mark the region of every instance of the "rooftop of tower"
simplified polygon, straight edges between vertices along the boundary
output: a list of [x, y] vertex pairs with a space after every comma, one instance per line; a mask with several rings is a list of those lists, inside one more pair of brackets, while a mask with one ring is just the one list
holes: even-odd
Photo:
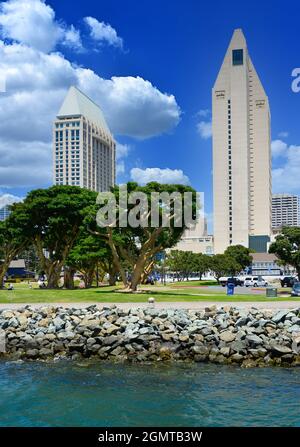
[[75, 86], [71, 86], [68, 91], [68, 92], [58, 113], [57, 118], [60, 119], [65, 117], [81, 115], [97, 125], [107, 132], [110, 133], [109, 129], [103, 114], [99, 106], [91, 99], [84, 93]]

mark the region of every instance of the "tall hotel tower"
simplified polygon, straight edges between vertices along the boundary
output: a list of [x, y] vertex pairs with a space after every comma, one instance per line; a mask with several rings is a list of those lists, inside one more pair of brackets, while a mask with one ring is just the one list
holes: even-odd
[[236, 29], [231, 40], [212, 92], [213, 164], [214, 210], [214, 253], [223, 253], [228, 246], [239, 244], [252, 248], [259, 252], [266, 252], [271, 232], [271, 163], [270, 140], [270, 115], [268, 99], [248, 53], [246, 41], [241, 29]]
[[71, 87], [68, 92], [60, 109], [54, 124], [53, 144], [54, 164], [53, 168], [54, 178], [54, 183], [58, 185], [76, 185], [99, 192], [108, 190], [115, 182], [115, 142], [106, 123], [100, 108], [89, 98], [83, 93], [75, 87]]

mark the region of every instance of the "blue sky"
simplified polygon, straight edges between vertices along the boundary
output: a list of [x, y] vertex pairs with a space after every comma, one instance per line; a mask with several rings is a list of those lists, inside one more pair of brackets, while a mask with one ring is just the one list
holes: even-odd
[[[148, 179], [189, 181], [197, 190], [204, 191], [206, 212], [210, 215], [212, 211], [211, 138], [203, 130], [209, 130], [211, 103], [211, 90], [234, 29], [243, 28], [251, 57], [270, 100], [272, 123], [274, 191], [300, 193], [300, 182], [297, 175], [300, 169], [300, 128], [299, 124], [300, 96], [291, 90], [292, 70], [300, 65], [299, 36], [299, 19], [300, 5], [298, 1], [274, 2], [254, 0], [247, 5], [237, 1], [223, 1], [201, 2], [194, 0], [151, 0], [69, 1], [10, 0], [1, 3], [0, 30], [2, 41], [0, 66], [6, 77], [6, 93], [0, 93], [0, 107], [5, 114], [2, 120], [3, 126], [10, 120], [9, 129], [2, 130], [0, 122], [0, 195], [22, 197], [29, 189], [51, 185], [51, 121], [69, 85], [75, 83], [88, 94], [93, 96], [102, 108], [119, 144], [118, 179], [122, 182], [131, 179]], [[32, 126], [35, 109], [39, 112], [38, 123]], [[19, 75], [12, 71], [17, 68]]]

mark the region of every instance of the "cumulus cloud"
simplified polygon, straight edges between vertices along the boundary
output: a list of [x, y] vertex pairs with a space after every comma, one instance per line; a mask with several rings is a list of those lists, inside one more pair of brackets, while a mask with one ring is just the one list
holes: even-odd
[[272, 156], [275, 158], [286, 155], [287, 150], [288, 146], [284, 141], [278, 139], [273, 141], [272, 142], [271, 144]]
[[292, 145], [285, 148], [285, 160], [282, 166], [277, 168], [273, 169], [272, 174], [273, 188], [273, 192], [278, 193], [289, 192], [293, 192], [300, 193], [300, 183], [299, 179], [300, 165], [300, 146]]
[[[62, 53], [49, 52], [57, 42], [56, 24], [53, 10], [40, 0], [20, 0], [20, 7], [24, 14], [24, 19], [16, 6], [16, 0], [11, 0], [1, 5], [0, 22], [0, 32], [15, 41], [0, 41], [0, 74], [6, 82], [6, 92], [0, 94], [0, 141], [1, 161], [0, 184], [7, 186], [37, 186], [51, 181], [51, 156], [52, 124], [69, 87], [74, 84], [100, 105], [110, 128], [115, 135], [125, 135], [136, 138], [148, 138], [171, 130], [180, 121], [180, 109], [174, 96], [161, 91], [150, 82], [140, 77], [127, 76], [104, 79], [92, 70], [77, 65], [66, 59]], [[73, 27], [69, 27], [70, 34], [64, 34], [63, 38], [69, 40], [69, 45], [80, 45], [80, 36]], [[44, 20], [40, 20], [36, 28], [26, 30], [31, 13], [33, 15], [32, 24], [37, 16], [44, 15]], [[24, 6], [30, 3], [30, 15]], [[30, 169], [26, 168], [27, 160]]]
[[78, 68], [77, 71], [79, 87], [96, 101], [102, 108], [113, 132], [120, 135], [125, 135], [141, 139], [151, 137], [162, 133], [168, 131], [179, 123], [180, 117], [180, 109], [174, 96], [166, 93], [163, 93], [150, 82], [140, 77], [112, 77], [110, 80], [101, 78], [92, 71]]
[[59, 42], [72, 48], [77, 49], [81, 46], [80, 33], [73, 26], [69, 27], [55, 19], [55, 13], [53, 9], [42, 0], [9, 0], [0, 4], [0, 17], [1, 35], [4, 39], [8, 39], [28, 45], [33, 48], [47, 53], [54, 49]]
[[206, 117], [210, 115], [211, 113], [212, 112], [208, 109], [200, 109], [197, 114], [200, 117]]
[[0, 193], [0, 209], [6, 207], [4, 206], [10, 205], [14, 203], [22, 201], [23, 199], [17, 196], [10, 194], [1, 194], [1, 191]]
[[210, 121], [200, 121], [197, 125], [197, 131], [201, 137], [201, 138], [206, 139], [207, 139], [211, 138], [212, 134], [212, 122]]
[[88, 16], [84, 18], [85, 23], [89, 26], [90, 34], [91, 38], [100, 43], [107, 43], [110, 45], [121, 48], [123, 47], [123, 40], [118, 35], [116, 31], [110, 24], [106, 24], [97, 20], [96, 18]]
[[80, 31], [77, 29], [72, 25], [69, 28], [65, 30], [64, 39], [62, 43], [66, 46], [72, 48], [73, 50], [82, 51], [83, 47], [81, 38]]
[[185, 185], [190, 183], [189, 178], [184, 174], [182, 170], [165, 168], [166, 169], [154, 168], [148, 168], [144, 169], [138, 168], [132, 168], [131, 171], [131, 179], [136, 182], [140, 184], [146, 184], [153, 181], [164, 184], [185, 184]]
[[130, 145], [126, 144], [122, 144], [117, 142], [116, 147], [116, 159], [117, 161], [128, 156], [130, 149]]
[[124, 160], [128, 155], [131, 149], [130, 145], [126, 144], [122, 144], [117, 142], [116, 145], [116, 172], [117, 176], [125, 173], [125, 160]]
[[51, 143], [46, 143], [38, 141], [6, 141], [0, 138], [0, 158], [1, 162], [0, 169], [0, 187], [4, 188], [15, 187], [24, 187], [47, 186], [51, 183], [52, 177], [52, 158]]
[[281, 138], [287, 138], [289, 135], [289, 133], [285, 131], [281, 131], [283, 132], [279, 132], [278, 136]]
[[1, 136], [18, 136], [27, 140], [33, 137], [44, 140], [51, 137], [51, 122], [56, 114], [69, 86], [76, 85], [101, 106], [111, 129], [115, 134], [126, 135], [138, 138], [147, 138], [168, 131], [178, 123], [180, 118], [180, 109], [176, 102], [175, 97], [161, 92], [149, 82], [140, 77], [114, 77], [110, 79], [104, 79], [91, 70], [75, 66], [58, 53], [45, 54], [20, 44], [13, 44], [7, 45], [0, 41], [0, 70], [6, 78], [6, 94], [0, 96], [0, 128]]

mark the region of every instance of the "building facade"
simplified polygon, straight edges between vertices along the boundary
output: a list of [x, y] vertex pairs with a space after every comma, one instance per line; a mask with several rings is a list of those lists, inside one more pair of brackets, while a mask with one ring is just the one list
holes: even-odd
[[300, 200], [299, 196], [290, 194], [274, 194], [272, 198], [272, 229], [276, 231], [276, 230], [280, 230], [283, 226], [300, 226]]
[[268, 99], [248, 53], [247, 45], [242, 30], [236, 29], [234, 33], [212, 91], [213, 170], [214, 206], [214, 253], [223, 253], [228, 246], [239, 244], [261, 251], [266, 251], [271, 232], [271, 160], [270, 137], [270, 115]]
[[10, 213], [9, 207], [10, 206], [6, 205], [0, 209], [0, 221], [4, 221], [8, 217]]
[[278, 276], [283, 275], [285, 271], [284, 267], [279, 265], [278, 260], [275, 254], [263, 253], [252, 253], [251, 255], [253, 259], [252, 261], [251, 270], [252, 275], [257, 276], [261, 275], [268, 276]]
[[200, 253], [208, 255], [213, 255], [214, 253], [214, 247], [213, 236], [211, 235], [205, 235], [207, 236], [189, 237], [185, 237], [181, 239], [173, 249], [184, 251], [191, 251], [194, 253]]
[[72, 86], [69, 90], [54, 122], [53, 137], [53, 178], [54, 184], [61, 185], [75, 185], [99, 192], [109, 190], [115, 183], [115, 149], [116, 145], [113, 137], [106, 123], [101, 110], [94, 102], [78, 89]]

